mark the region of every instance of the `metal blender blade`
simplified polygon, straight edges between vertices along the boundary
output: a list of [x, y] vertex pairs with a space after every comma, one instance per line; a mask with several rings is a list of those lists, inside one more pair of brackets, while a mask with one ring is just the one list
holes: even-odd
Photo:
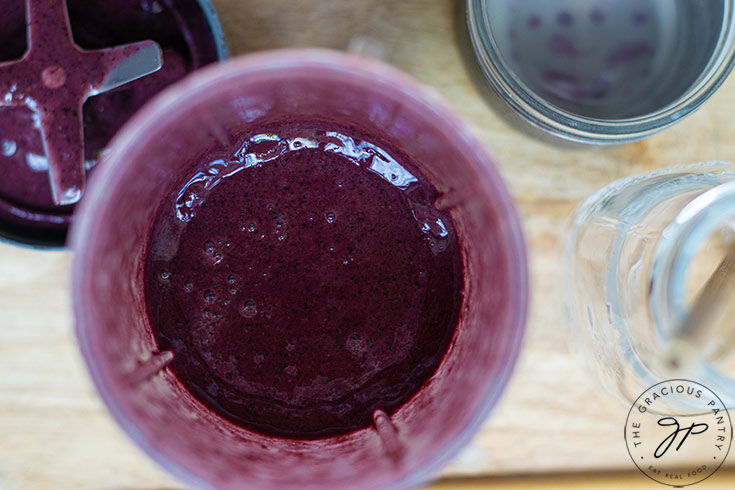
[[112, 89], [156, 71], [162, 67], [162, 55], [160, 47], [152, 40], [97, 50], [82, 50], [73, 40], [66, 0], [26, 0], [28, 28], [28, 49], [21, 60], [0, 64], [0, 106], [24, 105], [33, 112], [36, 125], [41, 132], [49, 168], [49, 176], [54, 203], [59, 206], [75, 204], [81, 197], [85, 187], [84, 147], [82, 107], [87, 98]]

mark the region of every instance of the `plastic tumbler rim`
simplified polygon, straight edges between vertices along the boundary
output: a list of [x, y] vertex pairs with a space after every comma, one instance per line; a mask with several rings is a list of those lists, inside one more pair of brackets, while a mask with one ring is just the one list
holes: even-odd
[[518, 358], [526, 324], [528, 301], [528, 273], [525, 242], [519, 218], [512, 199], [489, 155], [467, 127], [434, 92], [398, 70], [379, 61], [324, 49], [307, 48], [270, 51], [240, 57], [219, 65], [207, 67], [194, 73], [163, 91], [132, 117], [113, 139], [110, 154], [92, 177], [88, 190], [76, 213], [76, 220], [70, 231], [70, 243], [74, 252], [72, 271], [73, 308], [75, 319], [75, 331], [83, 357], [96, 388], [111, 414], [127, 435], [153, 460], [187, 485], [198, 488], [213, 488], [211, 484], [159, 451], [137, 428], [132, 419], [121, 410], [115, 394], [108, 389], [110, 374], [104, 363], [98, 360], [90, 342], [89, 331], [94, 328], [89, 312], [85, 306], [84, 285], [85, 271], [90, 270], [90, 254], [86, 251], [93, 249], [99, 213], [94, 212], [98, 206], [103, 206], [120, 173], [125, 171], [124, 165], [112, 165], [111, 161], [118, 160], [133, 143], [158, 122], [160, 116], [186, 104], [190, 97], [210, 84], [260, 71], [301, 69], [310, 67], [347, 73], [364, 81], [398, 93], [412, 105], [437, 118], [463, 143], [476, 171], [481, 175], [480, 184], [493, 199], [499, 215], [505, 218], [503, 239], [508, 257], [510, 287], [509, 316], [513, 325], [513, 336], [508, 339], [501, 370], [493, 381], [485, 386], [481, 404], [467, 425], [447, 444], [430, 456], [426, 462], [408, 471], [404, 477], [388, 484], [387, 488], [410, 488], [426, 482], [473, 437], [497, 403], [508, 382]]

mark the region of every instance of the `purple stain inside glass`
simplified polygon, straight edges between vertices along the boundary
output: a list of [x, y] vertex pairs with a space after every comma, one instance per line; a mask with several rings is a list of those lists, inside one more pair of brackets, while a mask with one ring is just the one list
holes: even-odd
[[558, 13], [557, 17], [557, 21], [559, 25], [567, 27], [571, 26], [573, 23], [574, 19], [571, 13], [567, 11], [562, 11]]
[[562, 92], [567, 92], [569, 93], [578, 91], [581, 84], [580, 83], [577, 77], [550, 69], [546, 69], [543, 74], [543, 80], [552, 87]]
[[594, 23], [599, 24], [603, 23], [605, 21], [606, 17], [603, 11], [599, 8], [595, 8], [590, 12], [589, 17], [590, 21]]
[[556, 34], [549, 39], [549, 47], [550, 51], [556, 54], [573, 58], [578, 56], [581, 54], [571, 39], [564, 35]]
[[633, 25], [635, 25], [639, 26], [648, 23], [649, 18], [647, 14], [641, 11], [636, 11], [631, 14], [631, 21]]
[[551, 92], [571, 100], [588, 99], [597, 99], [604, 98], [608, 93], [612, 85], [601, 77], [591, 83], [586, 85], [580, 82], [577, 77], [550, 69], [546, 69], [543, 74], [543, 79], [548, 85]]
[[606, 58], [606, 64], [610, 67], [614, 67], [623, 63], [627, 63], [632, 62], [644, 57], [650, 57], [654, 55], [654, 50], [649, 43], [642, 41], [636, 41], [638, 42], [625, 43], [621, 44], [609, 52]]
[[511, 28], [510, 30], [509, 28], [509, 38], [512, 39], [516, 39], [517, 37], [517, 31], [515, 28]]
[[535, 15], [528, 18], [526, 23], [528, 28], [533, 29], [537, 29], [541, 24], [541, 18]]

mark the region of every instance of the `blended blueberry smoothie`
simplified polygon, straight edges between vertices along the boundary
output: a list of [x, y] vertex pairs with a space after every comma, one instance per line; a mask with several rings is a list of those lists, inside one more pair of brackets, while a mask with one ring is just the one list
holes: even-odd
[[145, 271], [145, 295], [150, 319], [160, 350], [174, 353], [171, 369], [188, 391], [214, 413], [250, 430], [276, 437], [311, 439], [339, 435], [372, 425], [375, 410], [391, 414], [414, 396], [438, 368], [453, 337], [462, 301], [463, 278], [460, 248], [450, 215], [434, 207], [437, 192], [399, 150], [358, 128], [316, 121], [287, 121], [244, 135], [231, 153], [205, 155], [201, 165], [159, 209], [150, 234]]

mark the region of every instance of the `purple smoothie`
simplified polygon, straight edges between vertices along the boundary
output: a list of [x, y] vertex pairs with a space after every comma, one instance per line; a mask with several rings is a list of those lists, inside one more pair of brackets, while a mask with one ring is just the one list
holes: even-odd
[[329, 124], [307, 122], [276, 124], [247, 135], [239, 151], [206, 156], [205, 163], [158, 212], [149, 241], [144, 293], [159, 349], [174, 352], [171, 369], [187, 389], [209, 409], [239, 425], [267, 435], [307, 439], [343, 434], [372, 424], [375, 409], [391, 414], [410, 399], [436, 370], [452, 339], [462, 297], [462, 269], [459, 248], [451, 219], [432, 205], [438, 194], [403, 155], [370, 134]]
[[[155, 40], [163, 48], [163, 68], [156, 73], [132, 82], [112, 91], [91, 97], [83, 106], [85, 168], [88, 172], [96, 165], [106, 145], [121, 125], [153, 95], [191, 71], [217, 59], [217, 49], [206, 18], [195, 0], [176, 1], [118, 0], [101, 2], [86, 0], [68, 0], [69, 19], [75, 43], [84, 50], [96, 50], [144, 40]], [[5, 235], [25, 241], [63, 243], [73, 207], [54, 205], [49, 180], [49, 166], [40, 133], [34, 124], [32, 111], [24, 106], [0, 107], [0, 227]], [[3, 3], [3, 13], [0, 17], [0, 63], [21, 59], [28, 48], [25, 0], [8, 0]], [[67, 85], [80, 75], [94, 80], [99, 77], [94, 68], [85, 65], [83, 73], [65, 73]], [[44, 46], [44, 31], [40, 31], [33, 44], [52, 54], [56, 48], [49, 35], [48, 46]], [[19, 83], [22, 89], [41, 82], [47, 83], [39, 73], [31, 74]], [[39, 21], [49, 23], [48, 33], [59, 20], [57, 15], [50, 15]], [[59, 146], [61, 153], [71, 155], [77, 145], [71, 137], [69, 147]], [[58, 98], [69, 93], [63, 85], [58, 91]], [[62, 56], [64, 64], [69, 59], [57, 53], [51, 57]], [[69, 100], [69, 108], [73, 107], [77, 100]]]

